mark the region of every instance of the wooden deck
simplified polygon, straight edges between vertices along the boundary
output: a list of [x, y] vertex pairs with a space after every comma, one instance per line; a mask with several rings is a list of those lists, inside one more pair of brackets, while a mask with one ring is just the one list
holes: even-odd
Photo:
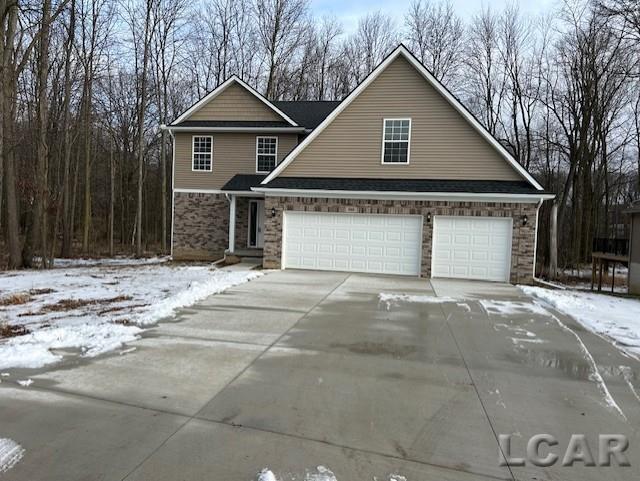
[[606, 268], [608, 273], [608, 268], [611, 263], [613, 266], [613, 273], [611, 283], [611, 292], [614, 292], [615, 284], [615, 270], [617, 264], [629, 265], [629, 256], [603, 252], [592, 252], [592, 265], [591, 290], [593, 291], [597, 280], [598, 292], [602, 291], [603, 273], [603, 269]]

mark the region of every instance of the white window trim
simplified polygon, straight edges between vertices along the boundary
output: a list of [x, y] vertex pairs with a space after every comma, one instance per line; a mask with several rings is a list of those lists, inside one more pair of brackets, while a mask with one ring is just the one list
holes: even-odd
[[[411, 132], [412, 128], [412, 119], [408, 117], [401, 118], [383, 118], [382, 138], [381, 157], [381, 164], [386, 165], [409, 165], [410, 163]], [[399, 121], [402, 120], [409, 120], [409, 124], [408, 141], [403, 141], [385, 140], [385, 130], [387, 121]], [[407, 142], [407, 162], [384, 162], [385, 144], [388, 142]]]
[[[275, 139], [275, 147], [276, 145], [274, 168], [278, 165], [278, 136], [256, 136], [256, 174], [268, 174], [272, 171], [260, 171], [258, 168], [258, 143], [260, 139]], [[266, 154], [261, 154], [264, 155]]]
[[[213, 160], [214, 140], [213, 136], [209, 135], [193, 135], [191, 145], [192, 156], [191, 163], [191, 168], [192, 172], [212, 172], [213, 168]], [[210, 164], [210, 169], [194, 169], [195, 151], [194, 146], [195, 138], [210, 138], [211, 140]]]

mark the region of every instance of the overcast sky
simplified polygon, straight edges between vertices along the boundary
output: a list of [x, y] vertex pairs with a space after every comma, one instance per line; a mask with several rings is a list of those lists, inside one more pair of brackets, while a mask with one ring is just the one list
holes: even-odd
[[[336, 16], [342, 23], [347, 34], [355, 29], [359, 17], [369, 11], [380, 10], [395, 18], [398, 23], [402, 23], [404, 15], [412, 0], [311, 0], [312, 10], [320, 16], [327, 14]], [[492, 9], [500, 10], [508, 3], [517, 2], [522, 13], [538, 14], [551, 10], [560, 0], [450, 0], [458, 14], [465, 20], [469, 19], [485, 5], [490, 4]]]

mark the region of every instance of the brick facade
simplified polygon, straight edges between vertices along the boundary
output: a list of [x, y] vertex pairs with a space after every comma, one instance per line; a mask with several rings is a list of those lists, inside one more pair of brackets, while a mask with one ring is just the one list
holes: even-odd
[[228, 247], [229, 204], [224, 194], [190, 193], [174, 192], [173, 258], [177, 260], [216, 260], [221, 258]]
[[[318, 212], [343, 212], [354, 213], [422, 215], [424, 220], [423, 228], [421, 277], [430, 277], [433, 222], [427, 222], [427, 212], [432, 215], [504, 217], [513, 217], [511, 283], [530, 284], [533, 280], [535, 241], [535, 231], [537, 220], [537, 205], [528, 203], [499, 203], [393, 200], [370, 200], [290, 197], [265, 197], [265, 239], [263, 264], [265, 268], [281, 268], [282, 230], [283, 211], [288, 210]], [[522, 219], [525, 214], [528, 218], [527, 224], [523, 225]], [[273, 218], [271, 212], [274, 207], [276, 214]]]
[[244, 249], [248, 247], [248, 230], [249, 208], [249, 198], [245, 197], [236, 197], [236, 214], [235, 237], [235, 249]]

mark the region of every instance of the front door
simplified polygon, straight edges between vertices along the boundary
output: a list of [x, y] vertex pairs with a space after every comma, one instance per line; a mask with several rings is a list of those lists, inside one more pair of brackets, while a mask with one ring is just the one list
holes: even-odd
[[249, 224], [248, 243], [248, 247], [257, 248], [262, 248], [264, 244], [264, 200], [249, 200]]

